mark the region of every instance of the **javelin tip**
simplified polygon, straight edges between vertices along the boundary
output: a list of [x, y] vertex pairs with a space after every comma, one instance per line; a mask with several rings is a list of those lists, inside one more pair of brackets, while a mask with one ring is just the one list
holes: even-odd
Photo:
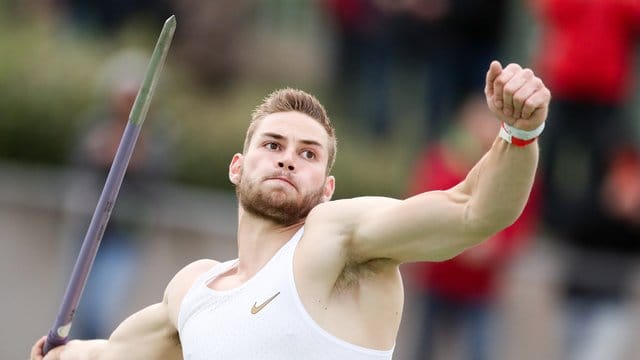
[[174, 27], [176, 26], [176, 19], [175, 15], [172, 15], [166, 20], [164, 25], [166, 26], [168, 25]]

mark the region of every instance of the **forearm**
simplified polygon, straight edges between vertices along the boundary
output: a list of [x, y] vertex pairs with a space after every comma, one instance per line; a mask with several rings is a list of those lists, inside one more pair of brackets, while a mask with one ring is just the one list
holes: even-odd
[[108, 340], [101, 339], [97, 340], [72, 340], [68, 342], [63, 351], [64, 359], [75, 360], [94, 360], [101, 359], [108, 347]]
[[126, 319], [118, 326], [107, 340], [74, 340], [58, 350], [60, 356], [53, 359], [86, 360], [155, 359], [181, 359], [181, 350], [176, 328], [169, 321], [164, 303], [159, 303], [148, 307], [132, 315]]
[[465, 220], [471, 230], [484, 234], [490, 235], [510, 225], [519, 217], [528, 199], [533, 183], [538, 161], [538, 147], [537, 142], [521, 147], [510, 144], [498, 137], [488, 152], [471, 171], [461, 186], [462, 191], [470, 195], [465, 211]]

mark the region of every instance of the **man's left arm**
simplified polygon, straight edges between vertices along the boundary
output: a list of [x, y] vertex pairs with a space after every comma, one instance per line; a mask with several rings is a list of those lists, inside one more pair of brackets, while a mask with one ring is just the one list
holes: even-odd
[[467, 248], [475, 245], [514, 222], [520, 214], [526, 203], [533, 183], [538, 161], [538, 146], [536, 141], [531, 142], [520, 139], [515, 135], [526, 137], [541, 128], [547, 116], [550, 94], [540, 79], [528, 69], [522, 69], [518, 64], [511, 64], [504, 68], [495, 60], [488, 71], [485, 92], [488, 106], [501, 121], [507, 125], [492, 147], [474, 167], [460, 184], [446, 191], [433, 191], [420, 194], [404, 200], [377, 198], [354, 199], [363, 212], [354, 225], [347, 251], [353, 260], [363, 262], [372, 259], [386, 258], [396, 262], [423, 261], [436, 261], [451, 258]]

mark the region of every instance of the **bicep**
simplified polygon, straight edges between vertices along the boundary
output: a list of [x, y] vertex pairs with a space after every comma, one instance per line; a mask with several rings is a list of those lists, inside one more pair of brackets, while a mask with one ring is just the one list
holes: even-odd
[[364, 260], [378, 258], [387, 258], [398, 262], [423, 261], [437, 261], [447, 259], [454, 256], [469, 246], [476, 243], [480, 235], [469, 229], [467, 218], [469, 196], [460, 186], [446, 191], [433, 191], [420, 194], [404, 200], [385, 199], [379, 202], [364, 214], [356, 226], [351, 243], [351, 251], [355, 257]]
[[177, 330], [173, 325], [169, 319], [167, 307], [165, 303], [158, 303], [147, 307], [129, 317], [120, 324], [112, 334], [109, 339], [109, 345], [104, 357], [105, 359], [128, 358], [144, 358], [181, 359], [181, 350]]
[[214, 266], [218, 262], [207, 259], [203, 259], [194, 262], [181, 269], [167, 285], [162, 302], [149, 306], [125, 319], [110, 336], [104, 359], [138, 358], [143, 359], [182, 359], [181, 350], [177, 327], [177, 319], [181, 303], [184, 296], [193, 282], [200, 274]]

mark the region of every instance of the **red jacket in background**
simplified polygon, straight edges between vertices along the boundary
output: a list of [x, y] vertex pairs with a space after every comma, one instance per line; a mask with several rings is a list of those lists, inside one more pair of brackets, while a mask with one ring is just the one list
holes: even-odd
[[577, 101], [584, 100], [610, 104], [617, 104], [627, 99], [632, 86], [635, 46], [640, 30], [640, 0], [531, 0], [536, 15], [541, 25], [542, 37], [535, 62], [538, 72], [554, 95], [564, 99]]

